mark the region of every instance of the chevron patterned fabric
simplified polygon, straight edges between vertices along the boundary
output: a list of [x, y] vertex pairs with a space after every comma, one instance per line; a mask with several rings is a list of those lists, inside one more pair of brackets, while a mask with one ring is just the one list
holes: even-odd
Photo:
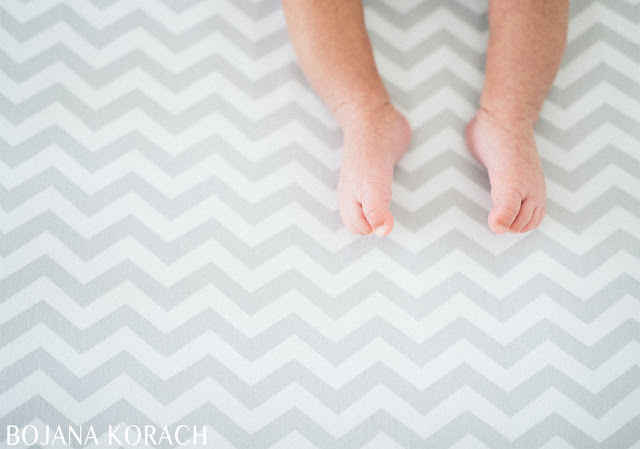
[[396, 105], [407, 115], [415, 132], [411, 148], [396, 168], [392, 209], [397, 223], [389, 238], [355, 237], [342, 228], [335, 199], [342, 139], [338, 127], [305, 80], [295, 59], [278, 0], [1, 0], [0, 11], [0, 447], [26, 447], [26, 439], [10, 446], [10, 425], [21, 429], [94, 428], [100, 446], [106, 446], [109, 426], [206, 426], [207, 448], [640, 448], [640, 2], [636, 0], [573, 0], [566, 57], [535, 129], [549, 193], [548, 213], [539, 230], [525, 234], [493, 236], [485, 221], [491, 204], [487, 175], [466, 149], [462, 130], [475, 111], [481, 87], [488, 33], [486, 0], [378, 0], [366, 2], [366, 18], [378, 66]]

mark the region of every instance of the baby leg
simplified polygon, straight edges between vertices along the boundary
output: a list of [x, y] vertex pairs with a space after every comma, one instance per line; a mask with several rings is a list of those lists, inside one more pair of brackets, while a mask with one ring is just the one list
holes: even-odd
[[466, 139], [472, 153], [487, 168], [491, 186], [491, 195], [494, 205], [488, 217], [489, 226], [495, 233], [529, 231], [540, 224], [546, 209], [546, 192], [544, 176], [537, 151], [533, 130], [545, 98], [557, 73], [565, 48], [568, 18], [569, 0], [490, 0], [489, 9], [490, 33], [486, 64], [485, 82], [478, 111], [467, 127]]
[[344, 135], [342, 164], [338, 186], [338, 204], [341, 217], [348, 230], [360, 234], [388, 235], [393, 226], [393, 217], [388, 207], [391, 200], [391, 187], [394, 166], [408, 148], [411, 132], [407, 120], [392, 105], [376, 67], [365, 25], [361, 0], [281, 0], [292, 44], [307, 79], [323, 101], [332, 112]]

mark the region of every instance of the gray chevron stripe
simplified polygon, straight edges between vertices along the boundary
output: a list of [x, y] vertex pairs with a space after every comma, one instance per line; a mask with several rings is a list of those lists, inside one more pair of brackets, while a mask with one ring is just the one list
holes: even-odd
[[95, 68], [63, 43], [55, 45], [23, 62], [17, 62], [0, 49], [0, 66], [2, 71], [17, 83], [25, 82], [55, 64], [63, 64], [95, 89], [109, 84], [135, 69], [142, 71], [174, 93], [178, 93], [209, 75], [212, 66], [229, 80], [240, 88], [246, 95], [256, 99], [279, 86], [283, 79], [302, 81], [303, 76], [298, 66], [292, 63], [286, 65], [255, 80], [241, 72], [222, 56], [217, 54], [208, 55], [198, 62], [179, 72], [171, 71], [143, 51], [136, 49], [116, 59], [105, 67]]
[[[222, 17], [214, 16], [179, 34], [175, 34], [156, 22], [143, 12], [135, 11], [104, 28], [97, 30], [85, 21], [66, 5], [62, 4], [25, 23], [20, 23], [4, 10], [0, 8], [0, 19], [3, 23], [3, 28], [17, 40], [23, 42], [62, 21], [71, 27], [98, 48], [108, 45], [130, 31], [140, 28], [144, 29], [171, 50], [175, 52], [183, 51], [194, 43], [203, 39], [214, 32], [221, 32], [248, 53], [257, 52], [261, 56], [286, 43], [287, 39], [284, 30], [257, 42], [249, 40], [231, 24]], [[399, 64], [415, 64], [425, 52], [425, 48], [436, 48], [446, 44], [453, 52], [459, 52], [461, 56], [469, 56], [469, 48], [462, 44], [467, 49], [462, 51], [458, 45], [461, 41], [446, 30], [442, 30], [408, 53], [398, 51], [382, 39], [378, 39], [375, 32], [371, 33], [373, 43], [389, 57], [396, 59]], [[588, 31], [582, 34], [580, 38], [568, 45], [567, 54], [568, 61], [582, 52], [595, 41], [606, 41], [633, 59], [639, 60], [634, 43], [601, 24], [594, 24]], [[487, 27], [483, 16], [459, 14], [459, 18], [463, 19], [467, 18], [469, 24], [482, 30]], [[444, 0], [440, 0], [441, 5], [435, 5], [428, 9], [434, 10], [447, 5]], [[456, 4], [453, 12], [458, 13], [467, 9]], [[430, 14], [427, 10], [421, 19]]]
[[174, 52], [184, 51], [195, 43], [215, 33], [219, 33], [232, 40], [234, 44], [241, 47], [248, 53], [256, 52], [263, 54], [270, 52], [288, 42], [286, 30], [282, 29], [273, 34], [256, 42], [250, 39], [233, 25], [222, 17], [214, 16], [206, 19], [187, 30], [178, 34], [174, 33], [152, 19], [146, 14], [141, 11], [135, 11], [111, 24], [98, 30], [89, 24], [72, 9], [68, 5], [60, 4], [44, 14], [25, 23], [20, 23], [4, 10], [0, 8], [0, 20], [3, 24], [3, 29], [20, 42], [25, 42], [56, 24], [62, 22], [74, 29], [94, 46], [100, 48], [112, 43], [130, 31], [142, 28], [169, 49]]
[[604, 82], [613, 86], [624, 93], [628, 97], [636, 99], [640, 98], [640, 89], [637, 80], [611, 67], [601, 63], [597, 65], [594, 69], [586, 73], [579, 79], [567, 87], [562, 89], [552, 86], [548, 96], [549, 101], [565, 108], [569, 106], [579, 99], [584, 92], [589, 90], [590, 86], [594, 86]]
[[[567, 151], [569, 151], [591, 134], [593, 130], [606, 124], [610, 124], [630, 135], [637, 141], [640, 137], [640, 131], [633, 120], [616, 109], [608, 105], [604, 104], [593, 108], [589, 114], [573, 125], [569, 129], [563, 130], [541, 117], [537, 125], [538, 133]], [[413, 140], [416, 148], [423, 145], [444, 129], [451, 128], [461, 133], [466, 125], [466, 121], [461, 119], [456, 113], [448, 109], [444, 109], [435, 117], [414, 127]]]
[[[333, 229], [342, 227], [337, 218], [332, 216], [332, 211], [321, 204], [303, 188], [296, 186], [285, 187], [261, 200], [259, 204], [251, 203], [243, 198], [216, 176], [211, 176], [173, 198], [167, 198], [135, 173], [127, 174], [95, 193], [88, 194], [72, 183], [55, 169], [50, 169], [35, 176], [21, 185], [8, 191], [0, 186], [0, 206], [7, 211], [11, 211], [45, 190], [54, 187], [62, 196], [88, 215], [93, 215], [105, 208], [110, 204], [128, 194], [134, 193], [156, 209], [159, 213], [168, 218], [174, 218], [183, 214], [214, 195], [223, 202], [236, 208], [237, 212], [248, 222], [257, 224], [276, 211], [290, 204], [296, 204]], [[624, 207], [631, 215], [640, 216], [640, 201], [617, 187], [611, 187], [599, 197], [575, 213], [567, 210], [552, 201], [548, 201], [547, 212], [557, 220], [574, 228], [578, 233], [600, 218], [602, 213], [619, 206]], [[480, 223], [484, 223], [484, 210], [454, 188], [442, 193], [416, 211], [408, 211], [401, 206], [393, 205], [391, 210], [409, 229], [418, 229], [432, 214], [446, 210], [455, 205], [466, 211], [469, 216], [476, 219]]]
[[[371, 40], [375, 48], [396, 64], [407, 70], [417, 64], [424, 59], [424, 55], [443, 47], [456, 54], [466, 61], [480, 68], [484, 63], [484, 53], [474, 50], [448, 30], [440, 30], [418, 45], [407, 51], [399, 50], [386, 39], [380, 36], [373, 30], [370, 34]], [[579, 57], [596, 42], [601, 43], [605, 42], [609, 45], [633, 60], [638, 61], [640, 58], [637, 54], [637, 47], [633, 42], [618, 34], [604, 25], [595, 24], [586, 31], [567, 45], [564, 59], [565, 64], [569, 64]]]
[[[225, 293], [237, 292], [232, 298], [247, 313], [254, 314], [292, 290], [300, 291], [325, 313], [335, 319], [343, 315], [359, 304], [373, 292], [380, 291], [399, 308], [410, 313], [418, 319], [422, 319], [446, 302], [456, 293], [462, 293], [501, 322], [509, 319], [541, 295], [548, 295], [558, 304], [586, 323], [590, 323], [617, 302], [622, 296], [629, 295], [640, 300], [640, 282], [628, 275], [621, 275], [590, 297], [583, 300], [553, 281], [539, 274], [503, 298], [497, 298], [464, 276], [457, 273], [417, 298], [391, 282], [373, 275], [356, 283], [342, 293], [334, 297], [321, 290], [313, 282], [293, 270], [277, 278], [273, 282], [254, 292], [243, 291], [243, 287], [228, 277], [222, 282], [218, 281], [215, 285]], [[92, 281], [88, 288], [61, 270], [50, 269], [48, 274], [46, 268], [52, 264], [46, 256], [32, 264], [31, 268], [7, 278], [0, 293], [4, 291], [5, 295], [0, 295], [0, 302], [4, 302], [14, 294], [26, 288], [18, 282], [22, 278], [32, 282], [41, 277], [40, 273], [44, 272], [73, 299], [80, 305], [86, 306], [127, 278], [105, 277]], [[142, 277], [131, 276], [130, 280], [150, 297], [154, 292], [157, 304], [167, 310], [174, 307], [181, 301], [208, 283], [202, 274], [207, 271], [205, 267], [167, 290], [156, 284], [153, 289], [147, 287], [154, 282]], [[208, 267], [214, 275], [221, 274]]]
[[[17, 40], [23, 43], [59, 23], [65, 23], [97, 47], [104, 47], [128, 32], [141, 27], [173, 51], [181, 51], [215, 32], [220, 32], [234, 39], [234, 42], [243, 42], [248, 47], [249, 41], [233, 24], [229, 24], [225, 19], [216, 15], [199, 22], [191, 28], [178, 34], [174, 33], [142, 11], [138, 10], [134, 11], [103, 28], [96, 29], [66, 4], [60, 4], [48, 10], [39, 16], [23, 23], [19, 22], [2, 8], [0, 8], [0, 18], [3, 22], [3, 28]], [[425, 5], [418, 13], [420, 18], [427, 16], [440, 9], [445, 8], [450, 10], [470, 25], [481, 31], [487, 29], [485, 14], [475, 14], [466, 7], [458, 3], [445, 0], [437, 0]], [[404, 16], [401, 20], [397, 14], [386, 15], [391, 8], [374, 4], [371, 9], [377, 9], [397, 25], [408, 26]], [[253, 20], [262, 18], [256, 14], [255, 6], [247, 2], [242, 11], [251, 15]], [[268, 8], [263, 9], [262, 16], [275, 12], [272, 1]], [[274, 48], [273, 41], [270, 46], [265, 43], [260, 52], [270, 51]], [[279, 32], [280, 37], [278, 41], [282, 44], [288, 39]]]
[[444, 47], [456, 54], [462, 59], [475, 66], [483, 64], [485, 53], [476, 50], [469, 46], [450, 31], [443, 29], [435, 33], [426, 40], [408, 51], [399, 50], [387, 40], [380, 36], [372, 30], [370, 33], [371, 42], [375, 49], [404, 69], [408, 70], [424, 59], [425, 55], [439, 48]]
[[[266, 91], [273, 89], [284, 74], [298, 80], [302, 78], [298, 66], [286, 66], [261, 78], [257, 83], [240, 72], [222, 56], [213, 54], [177, 74], [168, 71], [156, 61], [144, 52], [135, 49], [103, 68], [96, 69], [88, 65], [84, 60], [63, 44], [58, 44], [24, 62], [19, 63], [15, 61], [4, 52], [0, 51], [1, 69], [17, 82], [21, 82], [32, 77], [40, 71], [54, 63], [63, 62], [86, 81], [95, 87], [102, 86], [135, 68], [141, 68], [174, 92], [178, 92], [197, 80], [207, 75], [208, 69], [212, 64], [231, 81], [238, 84], [245, 92], [255, 98]], [[473, 50], [451, 33], [445, 31], [433, 35], [411, 53], [410, 57], [381, 41], [375, 47], [407, 69], [423, 60], [424, 48], [445, 46], [454, 50], [465, 60], [477, 60], [480, 64], [484, 55]], [[456, 86], [462, 84], [462, 94], [471, 91], [475, 92], [471, 99], [480, 93], [446, 69], [439, 73], [423, 83], [420, 91], [413, 90], [405, 94], [401, 87], [395, 87], [398, 102], [407, 107], [433, 89], [432, 84]], [[637, 98], [637, 82], [609, 67], [605, 68], [600, 64], [597, 69], [606, 73], [606, 78], [599, 76], [598, 81], [604, 78]], [[594, 41], [593, 36], [585, 34], [580, 39], [572, 42], [573, 47], [567, 47], [567, 62], [582, 54]], [[549, 101], [558, 101], [564, 106], [567, 101], [575, 101], [576, 94], [559, 96], [554, 88], [549, 97]], [[632, 43], [619, 41], [612, 37], [611, 45], [618, 49], [633, 47]], [[593, 80], [584, 77], [575, 82], [580, 86], [593, 85]], [[590, 33], [598, 35], [602, 32], [601, 28], [591, 28]], [[627, 56], [638, 59], [633, 49], [626, 52]], [[388, 80], [388, 84], [393, 85], [393, 80]], [[411, 65], [406, 65], [406, 61], [412, 61]], [[376, 37], [372, 34], [374, 42]]]
[[[337, 128], [329, 128], [298, 105], [289, 104], [257, 121], [247, 118], [222, 96], [213, 94], [176, 115], [167, 111], [140, 92], [134, 91], [115, 100], [108, 105], [94, 112], [75, 97], [38, 98], [29, 102], [28, 108], [41, 108], [60, 103], [94, 131], [104, 127], [124, 114], [133, 110], [142, 110], [150, 118], [166, 128], [168, 132], [175, 134], [185, 131], [192, 124], [210, 115], [211, 107], [230, 119], [252, 139], [259, 140], [266, 136], [271, 128], [280, 128], [290, 121], [292, 117], [320, 139], [327, 137], [332, 141], [339, 135]], [[640, 130], [634, 120], [609, 105], [604, 104], [594, 109], [586, 116], [567, 130], [562, 130], [543, 118], [539, 120], [537, 130], [546, 138], [556, 143], [573, 147], [591, 133], [593, 129], [604, 124], [611, 124], [636, 139], [640, 139]], [[415, 127], [412, 141], [419, 147], [439, 132], [450, 127], [460, 132], [466, 124], [453, 110], [443, 109], [439, 115]], [[28, 107], [15, 108], [4, 97], [0, 96], [0, 112], [17, 111]], [[23, 112], [11, 122], [18, 124], [30, 117]]]
[[[407, 447], [426, 448], [451, 446], [468, 434], [472, 435], [491, 447], [512, 448], [538, 448], [557, 436], [578, 448], [627, 448], [640, 423], [640, 416], [634, 418], [619, 428], [601, 443], [595, 440], [560, 415], [554, 414], [537, 423], [528, 431], [512, 442], [469, 411], [457, 417], [426, 439], [423, 438], [386, 411], [377, 412], [339, 438], [333, 436], [298, 409], [293, 409], [283, 414], [253, 434], [249, 434], [212, 404], [202, 406], [185, 416], [182, 420], [199, 426], [206, 425], [212, 427], [237, 447], [268, 448], [293, 431], [299, 432], [317, 446], [330, 448], [351, 447], [361, 447], [380, 433], [386, 434]], [[122, 416], [130, 416], [128, 423], [142, 426], [151, 421], [146, 416], [126, 401], [122, 399], [91, 419], [97, 434], [101, 435], [106, 432], [109, 424], [119, 422]], [[16, 410], [15, 416], [9, 415], [10, 420], [0, 420], [1, 432], [7, 431], [3, 421], [25, 424], [29, 421], [22, 417], [26, 415], [31, 419], [38, 417], [44, 421], [59, 422], [65, 427], [71, 424], [61, 413], [42, 398], [36, 397], [23, 405], [21, 409]], [[171, 426], [171, 431], [175, 430], [176, 424]]]
[[[304, 167], [307, 172], [314, 174], [317, 180], [332, 188], [337, 184], [338, 173], [327, 168], [299, 145], [287, 145], [275, 153], [256, 162], [251, 161], [236, 152], [232, 145], [217, 136], [212, 136], [191, 146], [176, 157], [165, 154], [164, 150], [135, 130], [115, 141], [92, 152], [58, 126], [52, 126], [14, 147], [0, 139], [0, 160], [13, 168], [36, 156], [51, 145], [56, 145], [88, 171], [93, 172], [103, 168], [134, 149], [169, 175], [176, 176], [195, 166], [214, 153], [222, 157], [245, 177], [253, 182], [260, 180], [276, 171], [286, 164], [294, 161]], [[636, 178], [640, 178], [640, 162], [612, 145], [608, 145], [570, 172], [542, 157], [546, 177], [572, 191], [577, 190], [606, 166], [615, 166]], [[410, 173], [400, 167], [396, 168], [395, 182], [412, 191], [419, 189], [424, 181], [453, 166], [478, 185], [488, 185], [485, 173], [454, 153], [439, 155]], [[56, 173], [56, 169], [49, 172]]]
[[[252, 18], [259, 18], [278, 9], [279, 5], [271, 0], [236, 0], [234, 3], [236, 7], [241, 8], [245, 14], [252, 16]], [[199, 4], [208, 0], [173, 0], [169, 2], [166, 2], [163, 6], [172, 10], [178, 13], [182, 13]], [[91, 4], [97, 8], [104, 9], [122, 1], [123, 0], [90, 0]], [[26, 4], [33, 0], [19, 0]]]
[[[131, 132], [115, 141], [93, 152], [88, 151], [83, 145], [57, 127], [53, 126], [13, 148], [5, 142], [0, 141], [0, 160], [6, 164], [14, 167], [38, 155], [51, 145], [56, 145], [86, 169], [91, 172], [98, 171], [134, 149], [140, 153], [167, 174], [174, 176], [181, 174], [202, 162], [213, 154], [219, 155], [251, 181], [255, 182], [276, 171], [293, 160], [315, 176], [317, 180], [333, 188], [337, 180], [338, 172], [327, 168], [324, 164], [310, 154], [298, 143], [284, 146], [273, 154], [255, 162], [249, 160], [235, 152], [232, 145], [216, 136], [211, 136], [191, 146], [179, 155], [174, 157], [168, 154], [160, 147], [136, 131]], [[632, 164], [624, 164], [618, 168], [624, 170], [636, 170]]]
[[587, 160], [577, 168], [570, 172], [557, 165], [543, 159], [542, 162], [546, 178], [551, 179], [571, 191], [575, 191], [594, 177], [605, 167], [614, 165], [619, 168], [625, 171], [635, 178], [640, 178], [640, 162], [612, 146], [606, 146], [599, 151], [594, 157]]
[[18, 113], [11, 122], [17, 125], [32, 116], [21, 110], [35, 108], [40, 110], [54, 104], [63, 106], [94, 131], [101, 129], [128, 112], [135, 110], [141, 110], [154, 121], [165, 127], [168, 132], [176, 134], [184, 131], [195, 123], [210, 115], [212, 105], [217, 111], [238, 124], [238, 128], [249, 132], [249, 137], [258, 140], [268, 135], [273, 127], [282, 127], [290, 121], [292, 117], [320, 139], [327, 135], [334, 139], [338, 132], [336, 128], [329, 128], [298, 104], [288, 104], [256, 121], [248, 118], [225, 98], [217, 94], [212, 94], [176, 115], [171, 113], [138, 91], [132, 91], [95, 112], [76, 97], [45, 92], [18, 107], [7, 101], [6, 97], [0, 96], [0, 113]]
[[488, 31], [488, 26], [487, 21], [486, 12], [478, 13], [469, 8], [466, 4], [455, 1], [451, 2], [440, 0], [428, 2], [422, 2], [418, 4], [408, 12], [404, 13], [389, 6], [389, 4], [382, 2], [370, 2], [369, 9], [376, 12], [394, 25], [401, 28], [408, 29], [415, 26], [426, 17], [440, 10], [445, 9], [449, 11], [459, 19], [467, 23], [478, 31]]
[[[444, 0], [435, 0], [430, 2], [422, 2], [418, 3], [411, 9], [405, 12], [391, 8], [387, 2], [376, 2], [370, 1], [368, 5], [369, 9], [376, 11], [395, 26], [407, 29], [415, 26], [420, 20], [436, 11], [443, 9], [449, 9], [458, 19], [463, 20], [475, 28], [480, 31], [488, 30], [486, 21], [487, 17], [486, 12], [478, 13], [476, 12], [466, 4], [455, 1], [451, 2]], [[622, 16], [636, 19], [640, 18], [640, 11], [633, 2], [613, 0], [599, 0], [597, 3], [601, 4], [612, 10], [616, 11]], [[570, 16], [574, 17], [590, 6], [594, 2], [573, 2], [570, 6]]]
[[[615, 187], [613, 187], [576, 213], [572, 213], [552, 202], [548, 202], [547, 207], [547, 213], [552, 216], [560, 222], [567, 222], [566, 219], [571, 216], [572, 223], [569, 227], [575, 232], [580, 233], [599, 218], [597, 211], [601, 214], [606, 211], [613, 205], [612, 200], [617, 205], [621, 206], [636, 216], [638, 211], [637, 207], [638, 203], [634, 197]], [[635, 242], [629, 242], [631, 248], [635, 248]]]
[[[244, 357], [252, 361], [293, 336], [302, 340], [322, 356], [336, 365], [342, 363], [374, 339], [381, 339], [400, 351], [414, 362], [423, 365], [433, 360], [460, 339], [467, 340], [486, 355], [504, 367], [510, 367], [545, 342], [551, 342], [589, 368], [595, 369], [632, 341], [640, 342], [640, 323], [630, 319], [589, 347], [551, 322], [544, 320], [529, 328], [507, 345], [502, 345], [464, 318], [459, 318], [422, 342], [416, 342], [381, 318], [372, 319], [336, 343], [331, 342], [303, 320], [293, 315], [278, 322], [255, 338], [248, 338], [214, 312], [203, 312], [168, 334], [158, 331], [139, 315], [120, 309], [85, 330], [79, 330], [59, 314], [43, 315], [33, 308], [30, 312], [13, 319], [22, 323], [25, 331], [39, 323], [43, 323], [75, 350], [84, 353], [123, 327], [132, 327], [143, 341], [165, 356], [175, 353], [193, 339], [207, 332], [213, 332], [230, 345]], [[16, 339], [13, 322], [3, 325], [0, 348], [7, 346], [7, 340]], [[30, 322], [24, 317], [32, 317]]]
[[[633, 21], [637, 21], [640, 20], [640, 10], [635, 2], [626, 0], [621, 1], [613, 0], [599, 0], [596, 4], [601, 4], [607, 8], [617, 12], [621, 16], [625, 17]], [[593, 3], [585, 2], [572, 2], [570, 5], [570, 14], [573, 16], [582, 12], [589, 7]]]
[[[8, 101], [5, 97], [0, 95], [0, 112], [10, 118], [10, 122], [17, 125], [33, 115], [30, 111], [43, 109], [54, 104], [59, 104], [75, 115], [94, 131], [102, 128], [124, 114], [133, 110], [142, 110], [148, 116], [174, 134], [181, 132], [193, 124], [211, 114], [211, 108], [226, 116], [239, 125], [238, 128], [248, 131], [249, 137], [257, 140], [265, 137], [271, 128], [280, 128], [293, 117], [320, 138], [328, 134], [336, 134], [337, 130], [328, 128], [299, 105], [289, 104], [257, 121], [249, 119], [223, 97], [217, 94], [212, 94], [176, 115], [171, 113], [138, 91], [133, 91], [96, 110], [91, 109], [73, 94], [62, 88], [50, 87], [17, 106]], [[640, 131], [635, 121], [611, 106], [604, 104], [599, 106], [565, 132], [541, 117], [537, 128], [543, 136], [555, 142], [568, 142], [573, 145], [587, 136], [594, 128], [603, 123], [610, 123], [637, 139], [640, 139]], [[445, 108], [440, 115], [416, 127], [413, 139], [416, 145], [421, 145], [440, 130], [456, 123], [456, 129], [463, 128], [466, 123], [458, 117], [456, 113]]]
[[[278, 3], [268, 0], [234, 0], [234, 6], [243, 10], [243, 13], [255, 20], [263, 17], [268, 14], [272, 13], [277, 10], [279, 6]], [[208, 0], [173, 0], [169, 2], [165, 2], [164, 6], [178, 13], [183, 13], [194, 6], [207, 1]], [[92, 4], [99, 8], [106, 8], [122, 0], [91, 0]]]
[[[380, 4], [371, 2], [366, 6], [380, 11], [389, 16], [389, 20], [400, 26], [411, 27], [416, 22], [400, 23], [399, 20], [407, 20], [423, 14], [427, 11], [432, 12], [437, 8], [447, 7], [457, 14], [465, 14], [474, 17], [474, 13], [470, 12], [466, 6], [455, 1], [439, 0], [434, 0], [427, 5], [419, 4], [407, 12], [398, 11], [388, 8], [384, 3]], [[250, 16], [255, 20], [273, 12], [278, 9], [278, 4], [270, 0], [238, 0], [233, 4], [238, 8], [242, 9], [244, 14]], [[598, 3], [604, 5], [608, 8], [618, 12], [622, 16], [635, 18], [640, 17], [637, 6], [633, 1], [621, 0], [599, 0]], [[181, 13], [208, 0], [174, 0], [163, 5], [177, 12]], [[571, 15], [574, 16], [587, 8], [592, 3], [586, 2], [576, 2], [571, 4]], [[123, 0], [91, 0], [92, 5], [98, 8], [103, 9]], [[27, 4], [33, 0], [20, 0]]]
[[[131, 217], [123, 219], [107, 228], [88, 240], [84, 239], [64, 222], [55, 216], [41, 215], [20, 228], [11, 232], [3, 239], [8, 244], [0, 246], [0, 254], [4, 257], [44, 233], [52, 234], [86, 262], [123, 239], [130, 237], [141, 243], [146, 249], [165, 263], [173, 263], [208, 241], [214, 241], [230, 250], [235, 250], [235, 255], [247, 268], [254, 269], [263, 264], [283, 250], [292, 247], [297, 247], [332, 274], [339, 273], [350, 266], [372, 248], [364, 241], [349, 245], [336, 253], [326, 250], [300, 229], [292, 227], [283, 230], [254, 247], [250, 247], [237, 238], [232, 231], [214, 220], [200, 225], [169, 243], [153, 233], [150, 229]], [[392, 241], [378, 247], [382, 252], [414, 274], [419, 274], [438, 262], [447, 249], [459, 250], [483, 266], [490, 267], [488, 271], [500, 276], [504, 275], [521, 260], [531, 239], [535, 239], [535, 245], [538, 251], [548, 255], [575, 273], [586, 276], [618, 252], [624, 251], [640, 259], [640, 240], [623, 231], [618, 231], [595, 245], [587, 252], [579, 255], [563, 248], [558, 248], [555, 241], [540, 235], [529, 236], [509, 249], [496, 256], [460, 232], [452, 231], [417, 253], [410, 252]], [[497, 269], [497, 260], [507, 261], [505, 265]]]
[[[395, 169], [393, 211], [396, 227], [390, 238], [348, 238], [334, 204], [324, 197], [337, 185], [343, 135], [313, 94], [294, 57], [278, 0], [172, 0], [134, 5], [124, 0], [95, 0], [79, 9], [74, 2], [17, 0], [0, 6], [0, 27], [6, 38], [0, 47], [0, 106], [0, 268], [0, 352], [7, 358], [0, 373], [0, 448], [8, 447], [6, 425], [93, 425], [101, 435], [114, 424], [206, 425], [231, 447], [269, 448], [304, 439], [319, 448], [383, 448], [385, 437], [404, 447], [449, 448], [470, 437], [491, 448], [631, 448], [640, 445], [640, 368], [633, 353], [640, 345], [640, 153], [640, 27], [640, 6], [628, 0], [571, 1], [570, 36], [558, 82], [551, 89], [535, 134], [549, 187], [546, 219], [538, 230], [523, 236], [494, 236], [486, 228], [490, 187], [485, 171], [463, 147], [463, 133], [480, 96], [488, 27], [486, 2], [435, 0], [402, 4], [388, 0], [365, 1], [368, 30], [393, 102], [407, 114], [414, 132], [407, 161]], [[584, 380], [572, 368], [578, 363], [595, 374]], [[416, 322], [436, 323], [437, 328], [416, 334]], [[219, 392], [198, 398], [209, 384]], [[239, 173], [237, 183], [225, 169]], [[305, 173], [289, 178], [298, 166]], [[422, 71], [426, 59], [436, 65]], [[186, 310], [196, 300], [198, 311]]]
[[[15, 61], [0, 49], [0, 69], [17, 83], [22, 83], [54, 64], [62, 63], [94, 88], [102, 87], [125, 75], [135, 68], [143, 71], [174, 93], [179, 93], [193, 83], [207, 76], [211, 66], [216, 66], [218, 72], [225, 75], [228, 80], [236, 85], [247, 95], [254, 99], [261, 98], [264, 94], [278, 87], [284, 78], [302, 82], [303, 76], [296, 64], [287, 65], [256, 80], [251, 79], [239, 71], [222, 56], [215, 54], [209, 55], [202, 60], [178, 73], [172, 73], [144, 52], [134, 50], [102, 68], [95, 69], [73, 51], [66, 46], [58, 44], [21, 63]], [[566, 88], [552, 87], [548, 100], [562, 107], [567, 107], [579, 99], [587, 87], [604, 82], [611, 84], [631, 98], [640, 98], [638, 83], [632, 78], [610, 66], [599, 64]], [[394, 85], [393, 80], [386, 80], [391, 92], [399, 104], [406, 108], [413, 108], [434, 91], [444, 86], [452, 88], [467, 98], [479, 97], [479, 90], [458, 77], [456, 73], [444, 68], [415, 88], [407, 91], [400, 85]]]
[[628, 57], [637, 62], [640, 62], [640, 57], [637, 51], [637, 45], [632, 41], [618, 34], [613, 30], [601, 24], [595, 24], [582, 34], [580, 38], [568, 43], [566, 50], [565, 62], [571, 62], [595, 42], [605, 42]]
[[[368, 368], [336, 391], [298, 362], [292, 361], [250, 386], [213, 357], [207, 356], [165, 381], [161, 380], [129, 354], [122, 352], [80, 379], [47, 353], [41, 350], [32, 352], [6, 370], [5, 375], [10, 378], [25, 379], [36, 372], [41, 371], [58, 384], [77, 401], [83, 401], [121, 375], [126, 374], [165, 407], [206, 379], [211, 378], [232, 394], [244, 406], [252, 410], [265, 403], [288, 385], [295, 383], [312, 393], [321, 403], [336, 413], [341, 413], [360, 400], [369, 392], [381, 384], [422, 414], [430, 413], [441, 403], [461, 388], [467, 386], [480, 395], [493, 402], [499, 410], [511, 416], [521, 411], [539, 396], [550, 389], [556, 390], [596, 417], [601, 417], [620, 401], [640, 385], [640, 367], [632, 368], [594, 395], [564, 373], [552, 367], [546, 367], [509, 392], [505, 391], [468, 365], [461, 365], [424, 390], [420, 390], [400, 376], [392, 368], [380, 363]], [[9, 383], [5, 389], [14, 387]]]

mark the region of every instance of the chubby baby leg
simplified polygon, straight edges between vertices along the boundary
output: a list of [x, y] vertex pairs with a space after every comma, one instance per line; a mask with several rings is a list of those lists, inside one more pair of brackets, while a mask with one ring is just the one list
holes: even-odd
[[376, 67], [365, 25], [361, 0], [282, 0], [287, 25], [293, 46], [306, 76], [312, 86], [332, 112], [343, 131], [344, 137], [342, 164], [338, 186], [338, 203], [341, 217], [347, 229], [359, 234], [389, 235], [393, 226], [393, 217], [389, 209], [394, 166], [407, 149], [411, 136], [410, 126], [404, 116], [392, 105]]
[[478, 111], [467, 127], [466, 134], [467, 143], [473, 155], [486, 167], [490, 179], [493, 207], [488, 218], [490, 228], [496, 233], [529, 231], [537, 227], [545, 215], [546, 205], [546, 192], [544, 176], [537, 151], [533, 130], [545, 98], [556, 75], [565, 49], [568, 18], [569, 0], [490, 0], [489, 11], [490, 34], [486, 65], [485, 82]]

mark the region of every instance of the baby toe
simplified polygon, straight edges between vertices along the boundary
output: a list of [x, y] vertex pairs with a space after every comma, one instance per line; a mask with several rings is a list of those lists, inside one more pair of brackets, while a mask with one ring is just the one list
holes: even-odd
[[506, 188], [496, 187], [492, 188], [491, 195], [494, 205], [488, 217], [488, 222], [490, 227], [493, 232], [499, 234], [503, 233], [509, 229], [520, 212], [522, 197], [520, 193], [515, 188]]
[[362, 206], [357, 201], [353, 200], [348, 202], [340, 207], [340, 212], [343, 223], [350, 232], [357, 234], [365, 235], [372, 234], [373, 230], [363, 213]]
[[520, 232], [527, 232], [536, 228], [539, 223], [542, 208], [540, 207], [535, 207], [531, 218], [527, 224], [522, 228]]
[[389, 208], [391, 197], [391, 188], [385, 184], [379, 183], [371, 183], [366, 185], [362, 192], [361, 197], [362, 211], [367, 221], [376, 235], [381, 237], [389, 234], [393, 227], [394, 222], [392, 214]]
[[521, 204], [520, 210], [517, 216], [511, 225], [508, 231], [516, 233], [522, 232], [525, 227], [530, 222], [534, 212], [537, 204], [536, 200], [530, 198], [526, 198]]

